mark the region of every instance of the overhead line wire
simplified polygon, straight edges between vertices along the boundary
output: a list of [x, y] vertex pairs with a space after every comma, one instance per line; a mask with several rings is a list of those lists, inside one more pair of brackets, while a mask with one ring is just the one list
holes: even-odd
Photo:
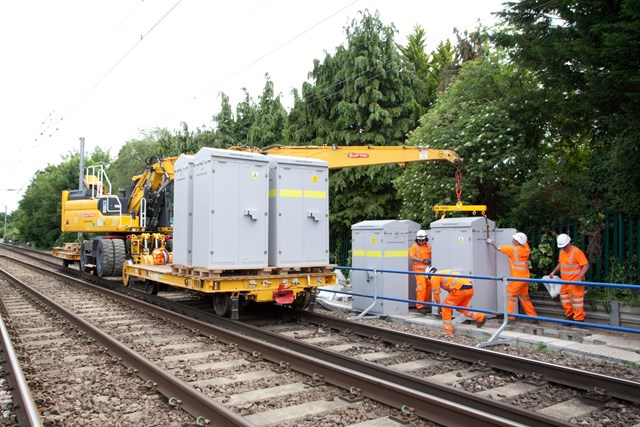
[[140, 38], [107, 70], [85, 94], [80, 97], [73, 106], [56, 121], [49, 126], [59, 123], [76, 109], [114, 70], [117, 66], [121, 64], [138, 45], [161, 23], [183, 0], [177, 0], [177, 2], [161, 17], [143, 34], [141, 34]]
[[[331, 89], [356, 79], [381, 66], [385, 66], [399, 59], [401, 56], [397, 56], [382, 63], [382, 65], [379, 64], [374, 67], [371, 67], [361, 72], [338, 81], [324, 87], [315, 85], [315, 87], [321, 90], [327, 89]], [[335, 91], [324, 95], [309, 103], [306, 105], [315, 105], [315, 104], [330, 98], [340, 92]], [[549, 0], [537, 6], [533, 9], [540, 9], [556, 1], [557, 0]], [[371, 81], [373, 79], [382, 75], [386, 69], [383, 72], [367, 77], [367, 81]], [[460, 38], [459, 41], [470, 41], [471, 34], [466, 37]], [[499, 23], [486, 27], [489, 30], [497, 27]], [[489, 18], [487, 17], [477, 20], [480, 24], [484, 18], [484, 20]], [[446, 37], [455, 35], [457, 33], [453, 32]], [[250, 126], [250, 123], [245, 123], [244, 126]], [[470, 27], [471, 23], [465, 27], [463, 29]], [[524, 11], [520, 14], [523, 15]], [[497, 13], [495, 12], [491, 14]]]
[[320, 21], [307, 28], [290, 39], [276, 47], [249, 63], [233, 72], [229, 75], [195, 96], [178, 108], [164, 115], [164, 117], [169, 115], [197, 99], [210, 92], [214, 89], [218, 87], [223, 83], [234, 77], [281, 49], [302, 36], [340, 13], [359, 1], [360, 0], [353, 0], [353, 1], [334, 12]]

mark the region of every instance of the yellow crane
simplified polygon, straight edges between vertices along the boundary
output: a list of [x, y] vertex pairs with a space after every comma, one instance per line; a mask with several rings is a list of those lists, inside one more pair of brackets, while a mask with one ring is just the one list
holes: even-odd
[[[63, 191], [61, 199], [61, 230], [66, 232], [90, 233], [96, 235], [77, 245], [54, 249], [53, 255], [62, 259], [65, 265], [78, 261], [82, 271], [93, 272], [100, 276], [120, 276], [124, 261], [131, 258], [137, 264], [161, 262], [171, 262], [171, 239], [166, 240], [166, 234], [172, 233], [174, 164], [178, 157], [148, 158], [145, 172], [133, 177], [131, 185], [112, 195], [110, 181], [101, 167], [88, 167], [84, 180], [85, 189]], [[237, 151], [249, 151], [258, 153], [319, 159], [328, 162], [330, 169], [390, 164], [404, 165], [411, 162], [448, 161], [456, 166], [458, 204], [454, 206], [436, 206], [436, 212], [465, 211], [486, 211], [485, 206], [463, 206], [461, 202], [460, 167], [463, 161], [454, 151], [412, 146], [286, 146], [277, 145], [261, 149], [252, 147], [238, 146], [229, 149]]]

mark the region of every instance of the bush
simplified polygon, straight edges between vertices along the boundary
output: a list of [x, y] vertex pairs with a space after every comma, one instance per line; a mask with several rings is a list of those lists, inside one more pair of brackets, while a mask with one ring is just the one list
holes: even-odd
[[[605, 287], [590, 287], [588, 290], [589, 300], [593, 308], [598, 302], [603, 304], [609, 312], [611, 301], [618, 300], [621, 305], [640, 306], [640, 292], [636, 290]], [[609, 271], [604, 280], [605, 283], [633, 284], [636, 282], [637, 274], [637, 257], [633, 257], [630, 261], [621, 261], [615, 258], [610, 259]]]

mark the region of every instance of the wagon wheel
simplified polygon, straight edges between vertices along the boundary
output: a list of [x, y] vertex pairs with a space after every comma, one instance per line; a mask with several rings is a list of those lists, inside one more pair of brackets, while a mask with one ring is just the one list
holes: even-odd
[[228, 317], [231, 312], [232, 303], [230, 294], [220, 293], [214, 294], [213, 300], [214, 312], [219, 316], [224, 317]]

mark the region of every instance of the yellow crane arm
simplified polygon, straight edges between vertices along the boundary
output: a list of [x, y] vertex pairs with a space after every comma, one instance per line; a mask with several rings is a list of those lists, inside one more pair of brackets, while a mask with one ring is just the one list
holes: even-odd
[[[446, 160], [456, 165], [462, 164], [462, 160], [454, 151], [450, 150], [431, 149], [417, 146], [285, 146], [278, 145], [263, 148], [260, 153], [318, 159], [328, 161], [330, 169], [387, 164], [405, 164], [411, 162]], [[235, 147], [231, 149], [239, 149]]]

